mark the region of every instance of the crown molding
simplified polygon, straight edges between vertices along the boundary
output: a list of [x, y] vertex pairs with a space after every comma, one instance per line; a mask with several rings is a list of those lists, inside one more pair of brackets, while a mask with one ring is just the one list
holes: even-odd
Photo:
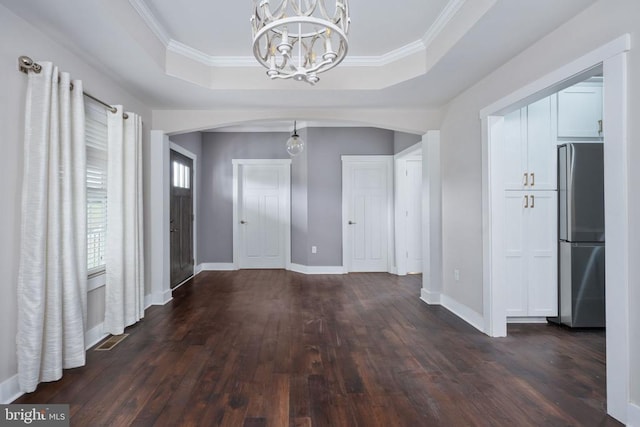
[[[197, 49], [173, 39], [170, 39], [166, 46], [167, 50], [211, 67], [251, 67], [260, 66], [252, 56], [211, 56]], [[140, 2], [144, 0], [136, 0]]]
[[[210, 55], [188, 45], [171, 38], [169, 32], [157, 19], [145, 0], [129, 0], [130, 4], [141, 17], [149, 28], [168, 51], [185, 57], [210, 67], [259, 67], [253, 56], [216, 56]], [[376, 56], [347, 56], [343, 62], [344, 66], [353, 67], [382, 67], [418, 53], [425, 53], [429, 46], [462, 7], [467, 0], [450, 0], [440, 14], [421, 39], [417, 40], [392, 51]]]
[[161, 23], [157, 19], [145, 1], [146, 0], [129, 0], [129, 2], [134, 9], [143, 20], [147, 26], [166, 48], [171, 40], [169, 33]]
[[422, 40], [417, 40], [392, 51], [379, 56], [347, 56], [342, 62], [345, 66], [362, 67], [367, 67], [384, 66], [412, 55], [416, 53], [425, 52], [426, 48]]
[[421, 40], [427, 48], [433, 41], [444, 29], [466, 2], [466, 0], [450, 0], [440, 14], [429, 28]]

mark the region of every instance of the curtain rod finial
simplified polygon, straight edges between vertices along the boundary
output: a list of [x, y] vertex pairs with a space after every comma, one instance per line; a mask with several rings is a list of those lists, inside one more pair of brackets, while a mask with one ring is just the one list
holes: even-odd
[[36, 73], [40, 73], [40, 72], [42, 68], [39, 64], [35, 63], [30, 57], [26, 56], [20, 56], [18, 60], [19, 69], [21, 72], [28, 73], [29, 70], [33, 70]]

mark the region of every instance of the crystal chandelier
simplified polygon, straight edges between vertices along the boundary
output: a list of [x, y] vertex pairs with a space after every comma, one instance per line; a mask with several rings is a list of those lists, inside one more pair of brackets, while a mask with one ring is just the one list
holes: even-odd
[[348, 48], [347, 34], [350, 22], [348, 4], [348, 0], [335, 0], [335, 9], [327, 10], [324, 0], [273, 0], [280, 4], [272, 9], [269, 0], [254, 0], [251, 21], [253, 33], [253, 51], [256, 58], [267, 70], [267, 75], [272, 79], [293, 79], [299, 81], [304, 81], [313, 85], [319, 81], [318, 74], [331, 69], [339, 64], [345, 58]]

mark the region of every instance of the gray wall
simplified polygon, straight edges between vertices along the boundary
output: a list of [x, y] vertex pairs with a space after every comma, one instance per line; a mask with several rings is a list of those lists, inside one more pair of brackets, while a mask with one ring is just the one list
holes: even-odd
[[[298, 130], [306, 142], [305, 152], [292, 159], [291, 205], [292, 219], [291, 247], [293, 263], [310, 266], [342, 266], [342, 245], [341, 210], [342, 200], [341, 155], [392, 155], [394, 151], [394, 136], [392, 131], [370, 128], [312, 128]], [[202, 133], [202, 158], [198, 231], [199, 263], [231, 263], [233, 259], [233, 244], [232, 221], [233, 210], [232, 193], [232, 159], [248, 158], [259, 159], [289, 158], [285, 148], [285, 142], [290, 135], [286, 133]], [[316, 254], [310, 253], [313, 244], [319, 249]]]
[[202, 158], [200, 218], [198, 222], [198, 244], [201, 262], [208, 263], [233, 263], [233, 207], [232, 184], [233, 176], [232, 159], [279, 159], [290, 158], [285, 148], [285, 143], [290, 135], [286, 133], [202, 133]]
[[195, 191], [196, 205], [195, 209], [196, 217], [196, 234], [197, 248], [195, 256], [195, 261], [196, 265], [201, 263], [203, 259], [202, 255], [203, 243], [199, 237], [200, 233], [199, 227], [201, 214], [200, 208], [202, 204], [200, 201], [202, 196], [202, 136], [200, 132], [193, 132], [185, 134], [169, 136], [170, 141], [193, 153], [196, 157], [195, 168], [196, 173], [194, 177], [195, 185]]
[[422, 136], [414, 134], [402, 132], [397, 132], [397, 130], [394, 134], [394, 154], [400, 153], [402, 151], [422, 141]]

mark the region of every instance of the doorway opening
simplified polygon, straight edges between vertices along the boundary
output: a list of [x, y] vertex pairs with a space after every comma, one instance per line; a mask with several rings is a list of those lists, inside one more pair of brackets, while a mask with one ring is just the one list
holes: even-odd
[[484, 252], [484, 309], [485, 333], [495, 337], [506, 336], [506, 304], [504, 284], [497, 269], [496, 238], [494, 234], [494, 225], [498, 219], [492, 209], [493, 202], [501, 194], [491, 173], [491, 164], [499, 157], [498, 144], [491, 143], [503, 127], [505, 114], [543, 98], [551, 94], [601, 72], [604, 79], [604, 117], [603, 130], [607, 140], [604, 149], [605, 227], [607, 231], [606, 286], [606, 325], [617, 325], [607, 330], [606, 338], [607, 354], [607, 413], [624, 422], [627, 413], [629, 370], [629, 319], [628, 315], [629, 283], [628, 242], [629, 227], [627, 215], [628, 210], [627, 119], [627, 53], [630, 48], [630, 36], [625, 35], [593, 51], [514, 93], [483, 109], [480, 114], [483, 128], [483, 214], [485, 227], [483, 231]]

